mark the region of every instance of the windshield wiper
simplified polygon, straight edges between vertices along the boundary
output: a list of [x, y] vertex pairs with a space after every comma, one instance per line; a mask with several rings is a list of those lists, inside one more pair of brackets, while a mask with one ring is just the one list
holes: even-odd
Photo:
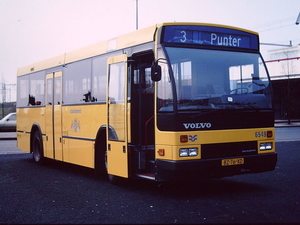
[[257, 104], [256, 102], [230, 102], [228, 103], [214, 103], [215, 105], [230, 106], [229, 108], [234, 108], [234, 106], [240, 106], [245, 108], [249, 107], [253, 109], [259, 109], [253, 106]]

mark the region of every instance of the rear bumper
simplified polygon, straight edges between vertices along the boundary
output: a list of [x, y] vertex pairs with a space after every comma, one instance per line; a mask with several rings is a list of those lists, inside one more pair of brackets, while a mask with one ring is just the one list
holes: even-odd
[[[185, 161], [178, 161], [164, 160], [156, 159], [156, 181], [173, 181], [188, 180], [204, 178], [210, 178], [223, 177], [242, 174], [251, 173], [256, 173], [270, 171], [274, 170], [277, 162], [277, 153], [269, 153], [267, 154], [263, 154], [247, 156], [243, 156], [244, 160], [244, 164], [241, 165], [223, 166], [221, 164], [222, 159], [189, 160]], [[242, 158], [240, 157], [233, 157], [236, 158]]]

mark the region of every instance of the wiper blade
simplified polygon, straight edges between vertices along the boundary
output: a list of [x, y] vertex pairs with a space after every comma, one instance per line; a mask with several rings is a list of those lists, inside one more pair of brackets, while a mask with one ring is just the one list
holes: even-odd
[[[228, 103], [214, 103], [215, 105], [230, 106], [241, 106], [245, 108], [249, 107], [255, 109], [257, 109], [253, 106], [257, 104], [256, 102], [230, 102]], [[231, 108], [233, 107], [228, 107]]]
[[214, 106], [210, 105], [179, 105], [178, 107], [178, 111], [184, 111], [195, 110], [199, 111], [200, 109], [200, 111], [204, 110], [205, 111], [210, 110], [214, 110], [215, 108]]

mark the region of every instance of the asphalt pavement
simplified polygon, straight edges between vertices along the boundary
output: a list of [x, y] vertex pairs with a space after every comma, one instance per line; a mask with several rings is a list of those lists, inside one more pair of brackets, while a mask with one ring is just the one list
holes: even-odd
[[[93, 170], [69, 164], [51, 160], [46, 161], [43, 165], [37, 165], [30, 154], [0, 154], [0, 224], [169, 224], [173, 223], [186, 224], [276, 224], [300, 224], [300, 197], [299, 193], [300, 185], [300, 178], [299, 163], [300, 159], [299, 150], [300, 141], [277, 142], [279, 158], [275, 171], [256, 174], [247, 174], [219, 179], [199, 180], [194, 180], [190, 182], [174, 183], [158, 183], [145, 180], [131, 180], [121, 185], [113, 185], [105, 180], [96, 177]], [[15, 146], [16, 140], [0, 141], [0, 148], [7, 148], [5, 144]]]
[[214, 179], [203, 182], [197, 181], [185, 184], [162, 184], [141, 180], [137, 181], [133, 180], [120, 186], [115, 186], [104, 180], [100, 180], [94, 176], [93, 170], [55, 161], [48, 161], [43, 165], [37, 165], [32, 161], [32, 156], [19, 150], [16, 144], [16, 132], [0, 132], [0, 224], [103, 224], [107, 223], [122, 224], [134, 224], [203, 223], [258, 223], [265, 224], [280, 223], [284, 224], [300, 222], [299, 211], [299, 175], [298, 164], [299, 160], [300, 128], [295, 122], [291, 125], [281, 122], [276, 128], [276, 148], [279, 155], [278, 163], [274, 171], [258, 174], [250, 174], [220, 179]]

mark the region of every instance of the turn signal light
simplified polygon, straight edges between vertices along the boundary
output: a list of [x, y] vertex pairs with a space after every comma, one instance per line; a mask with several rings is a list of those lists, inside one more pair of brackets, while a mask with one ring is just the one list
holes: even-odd
[[165, 150], [163, 149], [159, 149], [157, 152], [159, 156], [164, 156], [165, 154]]
[[186, 142], [188, 142], [188, 135], [180, 135], [180, 141], [181, 143]]
[[273, 132], [271, 131], [267, 131], [267, 137], [272, 137], [273, 136]]

